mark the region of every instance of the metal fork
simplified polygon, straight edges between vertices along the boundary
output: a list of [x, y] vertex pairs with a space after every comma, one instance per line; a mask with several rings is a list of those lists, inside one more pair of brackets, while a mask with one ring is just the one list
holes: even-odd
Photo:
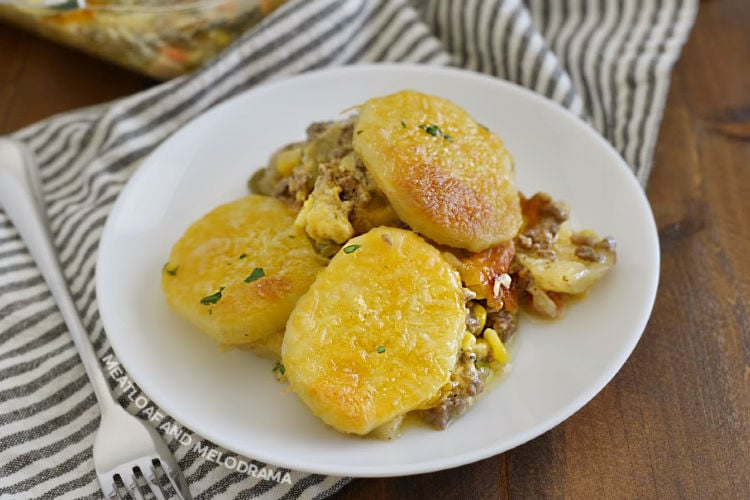
[[[107, 498], [117, 498], [129, 493], [134, 498], [154, 497], [163, 499], [174, 491], [179, 498], [192, 499], [183, 475], [170, 451], [156, 430], [148, 424], [126, 412], [113, 397], [90, 340], [82, 324], [67, 286], [50, 239], [36, 165], [27, 149], [20, 142], [0, 137], [0, 204], [25, 242], [52, 292], [75, 344], [93, 388], [101, 410], [100, 426], [96, 434], [93, 449], [94, 464], [100, 485]], [[158, 480], [166, 475], [166, 481]], [[166, 473], [160, 474], [159, 467]]]

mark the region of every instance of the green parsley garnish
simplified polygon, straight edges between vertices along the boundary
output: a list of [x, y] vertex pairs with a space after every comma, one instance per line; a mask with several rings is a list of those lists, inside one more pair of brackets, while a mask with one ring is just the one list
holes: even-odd
[[216, 304], [222, 297], [222, 291], [223, 291], [225, 287], [220, 287], [219, 291], [211, 295], [204, 297], [200, 300], [200, 303], [204, 305], [209, 305]]
[[176, 276], [179, 266], [175, 266], [174, 268], [170, 269], [168, 268], [169, 263], [166, 263], [163, 268], [164, 272], [171, 276]]
[[434, 125], [429, 125], [423, 124], [418, 126], [420, 128], [429, 134], [436, 137], [438, 134], [440, 130], [438, 126]]
[[239, 259], [244, 259], [248, 256], [247, 255], [246, 253], [242, 253], [239, 257]]
[[343, 250], [345, 254], [350, 254], [362, 247], [358, 244], [355, 244], [344, 247]]
[[376, 348], [376, 351], [381, 354], [385, 352], [386, 351], [385, 347], [381, 345]]
[[259, 279], [265, 276], [265, 274], [263, 268], [256, 267], [246, 279], [245, 277], [244, 282], [249, 283], [250, 283]]
[[489, 363], [485, 361], [479, 360], [480, 361], [475, 361], [475, 365], [477, 368], [484, 369], [488, 369], [490, 368], [490, 364]]
[[285, 373], [285, 369], [284, 365], [280, 362], [277, 362], [273, 368], [272, 372], [278, 372], [283, 376]]
[[437, 125], [432, 124], [430, 125], [423, 124], [418, 126], [420, 128], [429, 134], [435, 137], [441, 137], [449, 142], [453, 142], [453, 138], [449, 135], [444, 133]]
[[479, 127], [480, 127], [486, 131], [490, 132], [489, 131], [489, 128], [484, 125], [480, 123], [478, 123]]
[[359, 135], [364, 131], [360, 129], [361, 130], [357, 130], [356, 134]]
[[407, 125], [405, 121], [403, 120], [401, 120], [401, 124], [403, 128], [407, 128]]

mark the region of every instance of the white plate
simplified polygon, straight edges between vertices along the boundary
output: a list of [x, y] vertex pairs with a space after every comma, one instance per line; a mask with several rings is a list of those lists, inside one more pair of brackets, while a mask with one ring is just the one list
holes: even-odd
[[[99, 250], [96, 285], [102, 320], [118, 358], [142, 390], [180, 423], [227, 449], [271, 464], [317, 473], [356, 476], [384, 476], [414, 474], [454, 467], [491, 456], [524, 443], [562, 422], [597, 394], [626, 361], [644, 329], [654, 301], [658, 279], [659, 253], [655, 223], [644, 193], [621, 158], [595, 131], [560, 107], [522, 88], [477, 74], [447, 68], [384, 65], [347, 67], [315, 72], [258, 87], [211, 109], [166, 140], [141, 166], [121, 194], [107, 222]], [[584, 301], [572, 305], [562, 320], [550, 323], [523, 316], [514, 348], [513, 370], [448, 429], [441, 432], [419, 427], [408, 428], [398, 440], [385, 442], [341, 435], [322, 424], [271, 375], [273, 363], [246, 352], [221, 352], [213, 342], [168, 310], [160, 289], [160, 272], [173, 244], [190, 223], [215, 206], [246, 194], [246, 178], [279, 146], [302, 138], [310, 122], [339, 117], [340, 112], [371, 97], [404, 89], [411, 88], [452, 99], [501, 136], [516, 159], [518, 187], [528, 194], [541, 190], [570, 203], [575, 226], [614, 235], [618, 243], [618, 264]]]

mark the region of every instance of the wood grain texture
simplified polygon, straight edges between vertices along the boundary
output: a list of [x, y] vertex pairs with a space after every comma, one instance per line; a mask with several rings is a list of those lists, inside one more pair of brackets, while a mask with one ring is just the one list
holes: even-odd
[[[653, 314], [643, 337], [625, 366], [598, 396], [563, 424], [522, 446], [501, 455], [455, 469], [410, 477], [355, 480], [336, 495], [337, 500], [512, 498], [750, 498], [750, 221], [750, 4], [745, 0], [711, 0], [702, 2], [696, 25], [675, 69], [648, 191], [659, 229], [662, 255], [660, 286]], [[152, 84], [151, 80], [33, 37], [15, 29], [0, 25], [0, 133], [8, 132], [52, 114], [135, 92]]]
[[60, 112], [104, 102], [145, 89], [154, 84], [154, 80], [107, 63], [84, 54], [39, 38], [7, 24], [0, 24], [0, 134], [7, 133]]

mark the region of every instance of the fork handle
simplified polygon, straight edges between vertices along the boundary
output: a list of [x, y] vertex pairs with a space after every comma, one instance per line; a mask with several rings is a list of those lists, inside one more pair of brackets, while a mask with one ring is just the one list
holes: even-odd
[[36, 164], [27, 148], [19, 142], [0, 137], [0, 204], [24, 241], [49, 287], [72, 337], [102, 410], [107, 411], [118, 404], [113, 398], [93, 347], [84, 327], [69, 291], [51, 240], [39, 184]]

